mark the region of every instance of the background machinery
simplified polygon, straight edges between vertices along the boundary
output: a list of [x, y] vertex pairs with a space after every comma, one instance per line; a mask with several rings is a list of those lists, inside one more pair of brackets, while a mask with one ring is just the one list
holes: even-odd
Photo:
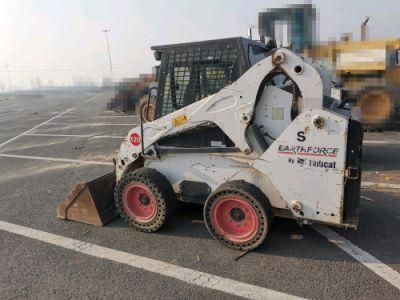
[[307, 49], [306, 54], [316, 59], [322, 63], [328, 68], [335, 71], [338, 80], [349, 90], [354, 94], [357, 101], [354, 105], [359, 108], [362, 121], [367, 130], [388, 130], [399, 129], [400, 121], [400, 39], [365, 40], [357, 41], [353, 41], [348, 37], [339, 42], [332, 42], [325, 44], [321, 44]]
[[[317, 64], [308, 62], [286, 49], [276, 49], [263, 43], [239, 38], [154, 47], [156, 60], [161, 60], [155, 104], [155, 120], [132, 129], [122, 144], [115, 162], [115, 173], [108, 185], [102, 179], [103, 197], [96, 194], [93, 181], [88, 195], [86, 186], [72, 192], [60, 207], [58, 213], [63, 218], [87, 222], [87, 211], [91, 209], [99, 215], [115, 204], [118, 212], [130, 225], [140, 231], [151, 232], [158, 230], [173, 214], [179, 201], [201, 204], [204, 208], [204, 220], [211, 235], [227, 246], [235, 249], [250, 250], [261, 244], [267, 236], [274, 216], [296, 219], [301, 224], [319, 222], [337, 226], [354, 227], [358, 225], [358, 209], [361, 171], [360, 167], [362, 136], [362, 124], [352, 118], [350, 110], [342, 107], [340, 102], [330, 97], [332, 85], [329, 75]], [[114, 202], [108, 200], [114, 191]], [[82, 203], [88, 204], [92, 208], [83, 207]]]
[[318, 15], [316, 6], [308, 2], [308, 4], [295, 4], [280, 8], [273, 8], [259, 13], [258, 32], [262, 35], [280, 41], [281, 45], [289, 48], [300, 55], [304, 55], [316, 60], [333, 73], [338, 81], [348, 91], [341, 95], [336, 91], [331, 95], [339, 99], [347, 97], [347, 102], [357, 110], [366, 130], [389, 130], [400, 129], [400, 39], [390, 39], [368, 40], [368, 23], [370, 18], [366, 17], [361, 24], [360, 41], [352, 41], [352, 33], [344, 33], [340, 41], [322, 42], [318, 40]]
[[147, 95], [149, 90], [149, 86], [156, 81], [156, 73], [150, 74], [142, 74], [137, 78], [133, 78], [125, 79], [114, 87], [115, 91], [115, 95], [114, 96], [107, 105], [107, 109], [119, 112], [131, 113], [140, 114], [140, 107], [141, 99]]

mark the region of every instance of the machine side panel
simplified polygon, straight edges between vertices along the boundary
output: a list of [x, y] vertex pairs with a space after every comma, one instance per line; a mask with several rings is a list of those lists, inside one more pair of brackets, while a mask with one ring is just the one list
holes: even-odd
[[[220, 185], [227, 181], [236, 180], [244, 180], [255, 185], [261, 189], [268, 198], [272, 206], [276, 208], [287, 209], [287, 204], [283, 201], [282, 196], [268, 177], [249, 165], [255, 160], [255, 156], [247, 156], [241, 153], [211, 153], [207, 154], [201, 153], [194, 154], [188, 153], [189, 154], [171, 155], [167, 155], [161, 160], [147, 160], [144, 166], [156, 169], [168, 178], [176, 194], [182, 194], [182, 187], [184, 182], [194, 182], [207, 184], [211, 192], [216, 190]], [[200, 203], [196, 200], [191, 202]]]
[[[343, 200], [346, 153], [346, 148], [348, 120], [343, 117], [323, 110], [313, 109], [299, 115], [259, 159], [254, 162], [253, 166], [260, 171], [268, 176], [296, 217], [338, 225], [342, 225], [343, 213]], [[318, 128], [315, 125], [316, 118], [320, 118], [324, 121], [322, 127]]]

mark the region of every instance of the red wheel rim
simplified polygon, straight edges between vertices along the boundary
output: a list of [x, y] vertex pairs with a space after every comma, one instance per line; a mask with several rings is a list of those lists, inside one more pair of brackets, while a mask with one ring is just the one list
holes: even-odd
[[222, 237], [233, 242], [243, 243], [248, 241], [255, 237], [259, 227], [259, 220], [256, 212], [250, 203], [249, 203], [244, 199], [235, 195], [229, 195], [218, 200], [211, 208], [211, 221], [218, 232]]
[[152, 220], [155, 216], [157, 212], [157, 203], [155, 198], [150, 190], [146, 185], [138, 183], [131, 183], [126, 186], [123, 191], [122, 200], [124, 209], [128, 216], [134, 219], [139, 222], [148, 222]]

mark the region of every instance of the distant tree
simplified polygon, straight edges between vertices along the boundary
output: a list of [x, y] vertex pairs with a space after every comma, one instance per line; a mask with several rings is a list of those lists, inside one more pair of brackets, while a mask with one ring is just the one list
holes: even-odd
[[42, 85], [42, 79], [41, 81], [40, 77], [36, 77], [36, 85], [38, 89], [41, 89]]
[[4, 81], [0, 81], [0, 91], [3, 95], [4, 94], [6, 87], [6, 85]]
[[42, 80], [38, 76], [34, 78], [31, 78], [31, 88], [34, 89], [41, 89], [42, 85]]

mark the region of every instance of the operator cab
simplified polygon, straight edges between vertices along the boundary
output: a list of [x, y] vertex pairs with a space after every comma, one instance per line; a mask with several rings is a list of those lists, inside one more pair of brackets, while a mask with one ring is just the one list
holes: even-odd
[[269, 50], [265, 43], [241, 37], [230, 38], [159, 46], [150, 47], [154, 51], [155, 59], [161, 62], [158, 72], [158, 85], [156, 105], [156, 114], [155, 118], [159, 118], [181, 108], [191, 104], [208, 96], [216, 93], [224, 87], [229, 85], [235, 81], [245, 73], [250, 67], [266, 57]]

